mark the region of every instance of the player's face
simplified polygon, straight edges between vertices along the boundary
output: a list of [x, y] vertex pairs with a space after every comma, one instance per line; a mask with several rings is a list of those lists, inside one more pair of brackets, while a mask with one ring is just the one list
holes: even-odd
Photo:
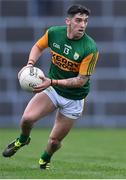
[[68, 27], [68, 31], [67, 34], [68, 38], [77, 39], [81, 38], [84, 34], [85, 32], [86, 26], [87, 28], [88, 20], [88, 16], [86, 14], [82, 14], [78, 13], [74, 16], [75, 17], [69, 18], [66, 19], [66, 23]]

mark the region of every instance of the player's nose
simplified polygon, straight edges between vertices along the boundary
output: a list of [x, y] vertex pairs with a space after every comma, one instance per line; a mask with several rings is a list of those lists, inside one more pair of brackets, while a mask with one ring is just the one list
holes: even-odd
[[81, 28], [84, 28], [85, 27], [85, 23], [83, 22], [81, 22]]

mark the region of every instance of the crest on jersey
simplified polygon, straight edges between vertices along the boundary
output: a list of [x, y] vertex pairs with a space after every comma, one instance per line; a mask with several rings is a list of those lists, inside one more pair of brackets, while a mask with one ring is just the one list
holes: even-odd
[[74, 60], [77, 60], [79, 57], [79, 55], [76, 51], [74, 55]]

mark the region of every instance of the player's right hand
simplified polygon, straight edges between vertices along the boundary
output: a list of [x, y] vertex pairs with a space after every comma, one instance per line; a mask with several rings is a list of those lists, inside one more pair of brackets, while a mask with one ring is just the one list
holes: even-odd
[[46, 77], [39, 76], [39, 77], [42, 81], [42, 84], [41, 84], [37, 86], [35, 86], [33, 91], [34, 93], [38, 93], [44, 90], [50, 86], [51, 84], [51, 79], [50, 79]]
[[30, 64], [25, 66], [19, 71], [18, 75], [18, 79], [19, 79], [21, 74], [24, 69], [28, 67], [32, 67], [34, 65]]

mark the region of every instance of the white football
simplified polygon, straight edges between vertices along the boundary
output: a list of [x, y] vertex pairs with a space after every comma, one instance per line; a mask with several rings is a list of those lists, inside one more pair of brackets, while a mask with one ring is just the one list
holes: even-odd
[[42, 70], [36, 67], [30, 66], [31, 67], [26, 67], [21, 73], [19, 78], [19, 82], [22, 89], [29, 92], [32, 92], [34, 87], [41, 84], [42, 82], [42, 80], [38, 77], [40, 76], [44, 77], [44, 74]]

